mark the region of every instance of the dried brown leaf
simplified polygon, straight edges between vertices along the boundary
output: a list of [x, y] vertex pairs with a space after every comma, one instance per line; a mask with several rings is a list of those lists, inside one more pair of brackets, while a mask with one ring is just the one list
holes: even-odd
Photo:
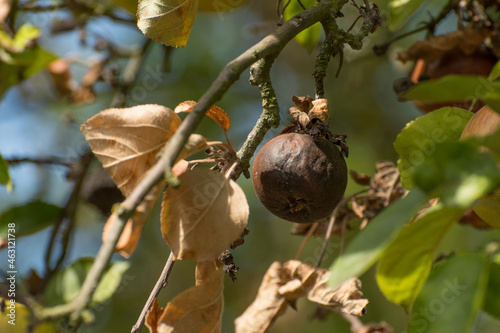
[[181, 124], [181, 120], [171, 109], [158, 105], [140, 105], [135, 107], [120, 109], [116, 108], [104, 110], [88, 120], [81, 126], [81, 130], [89, 144], [93, 152], [111, 176], [124, 195], [128, 196], [138, 183], [155, 163], [157, 159], [157, 155], [167, 141]]
[[349, 170], [349, 174], [352, 179], [358, 184], [360, 185], [367, 186], [370, 184], [371, 178], [371, 177], [365, 174], [359, 173], [353, 170]]
[[307, 96], [308, 97], [302, 97], [294, 96], [293, 95], [292, 100], [301, 112], [303, 112], [307, 114], [312, 107], [313, 107], [312, 103], [313, 101], [311, 97]]
[[248, 220], [249, 210], [245, 195], [241, 188], [233, 181], [227, 179], [220, 173], [203, 168], [197, 168], [186, 172], [179, 176], [180, 184], [178, 188], [168, 187], [165, 191], [162, 205], [161, 222], [162, 234], [177, 259], [192, 259], [197, 261], [214, 260], [242, 234]]
[[221, 321], [223, 309], [223, 281], [224, 273], [221, 263], [217, 261], [204, 261], [198, 262], [196, 269], [196, 286], [189, 289], [176, 296], [172, 301], [168, 303], [163, 313], [158, 326], [158, 333], [169, 333], [173, 332], [186, 333], [209, 333], [221, 331]]
[[0, 0], [0, 23], [5, 23], [5, 21], [7, 18], [11, 9], [11, 0]]
[[329, 107], [328, 100], [326, 99], [317, 99], [312, 101], [313, 106], [309, 111], [308, 115], [310, 119], [316, 118], [320, 120], [325, 123], [327, 121], [328, 117]]
[[72, 81], [70, 70], [69, 62], [64, 59], [56, 59], [49, 64], [47, 68], [50, 75], [54, 84], [55, 89], [60, 97], [70, 96], [74, 93], [75, 87]]
[[[207, 110], [206, 115], [214, 121], [225, 131], [229, 130], [230, 124], [230, 119], [226, 112], [219, 107], [213, 105]], [[194, 107], [198, 102], [192, 101], [186, 101], [181, 103], [173, 110], [177, 113], [187, 113], [191, 112]]]
[[157, 298], [155, 298], [150, 308], [147, 312], [145, 319], [145, 325], [149, 328], [150, 332], [151, 333], [156, 333], [158, 332], [157, 328], [160, 323], [160, 319], [164, 311], [165, 310], [161, 307], [159, 305]]
[[313, 267], [295, 260], [291, 260], [284, 263], [274, 262], [265, 274], [256, 298], [243, 314], [235, 320], [236, 333], [249, 333], [266, 332], [279, 315], [284, 313], [288, 304], [294, 304], [298, 298], [305, 296], [312, 301], [339, 312], [355, 315], [362, 315], [369, 300], [362, 299], [361, 282], [357, 279], [351, 279], [347, 281], [338, 288], [334, 290], [327, 286], [329, 274], [327, 269]]
[[311, 126], [311, 122], [309, 116], [304, 112], [300, 111], [298, 107], [293, 107], [289, 109], [289, 113], [294, 119], [298, 124], [300, 124], [303, 129], [312, 127]]
[[484, 43], [484, 40], [488, 37], [489, 33], [487, 29], [477, 30], [470, 25], [461, 30], [448, 33], [449, 34], [435, 36], [422, 41], [417, 41], [405, 51], [398, 53], [398, 59], [403, 62], [412, 61], [419, 59], [423, 59], [426, 63], [430, 63], [442, 57], [446, 54], [452, 52], [461, 52], [467, 55], [471, 54], [477, 51], [479, 46]]

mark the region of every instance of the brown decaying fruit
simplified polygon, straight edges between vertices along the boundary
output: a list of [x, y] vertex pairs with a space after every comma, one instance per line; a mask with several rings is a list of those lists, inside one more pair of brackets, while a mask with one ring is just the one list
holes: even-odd
[[314, 222], [329, 216], [343, 197], [347, 183], [347, 167], [344, 159], [336, 145], [325, 139], [315, 140], [307, 134], [288, 133], [279, 135], [265, 144], [255, 158], [252, 171], [253, 185], [259, 199], [270, 212], [281, 218], [292, 222], [305, 223]]
[[[415, 71], [423, 71], [420, 73], [412, 73], [412, 79], [413, 83], [419, 83], [415, 79], [423, 75], [428, 79], [432, 80], [440, 78], [444, 76], [453, 74], [462, 75], [475, 75], [488, 76], [490, 72], [498, 59], [486, 53], [477, 52], [471, 55], [466, 55], [460, 52], [454, 52], [448, 54], [437, 60], [427, 65], [424, 74], [423, 67], [419, 62], [424, 60], [419, 60], [415, 67]], [[418, 108], [425, 112], [430, 112], [436, 109], [447, 106], [460, 107], [458, 108], [470, 109], [472, 101], [454, 101], [438, 103], [425, 103], [418, 101], [413, 101]], [[476, 113], [484, 104], [478, 100], [471, 111]]]

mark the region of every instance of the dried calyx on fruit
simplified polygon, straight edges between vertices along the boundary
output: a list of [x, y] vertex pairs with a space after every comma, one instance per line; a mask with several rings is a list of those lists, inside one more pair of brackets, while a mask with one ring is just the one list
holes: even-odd
[[[328, 101], [324, 99], [313, 99], [294, 96], [293, 100], [298, 107], [291, 107], [289, 111], [294, 119], [293, 124], [287, 127], [282, 133], [265, 144], [255, 158], [252, 171], [253, 184], [258, 198], [269, 211], [280, 218], [293, 222], [304, 223], [314, 222], [325, 218], [330, 215], [343, 197], [347, 183], [347, 167], [343, 156], [349, 155], [344, 135], [333, 135], [325, 123], [328, 117]], [[341, 147], [341, 152], [336, 145]]]

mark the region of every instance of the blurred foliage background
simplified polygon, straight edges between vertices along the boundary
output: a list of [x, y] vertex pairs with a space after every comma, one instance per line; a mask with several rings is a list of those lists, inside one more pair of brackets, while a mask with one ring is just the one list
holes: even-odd
[[[331, 62], [325, 83], [326, 95], [330, 102], [330, 126], [333, 133], [346, 134], [350, 152], [347, 162], [349, 169], [373, 176], [376, 161], [397, 159], [392, 143], [405, 124], [421, 114], [411, 102], [399, 103], [392, 89], [392, 82], [411, 70], [395, 60], [395, 54], [418, 39], [423, 39], [423, 32], [394, 43], [385, 55], [377, 57], [372, 51], [374, 45], [385, 42], [395, 35], [384, 25], [366, 39], [362, 51], [346, 50], [340, 75], [335, 76], [339, 63], [338, 57]], [[154, 103], [173, 108], [184, 100], [197, 100], [208, 87], [225, 64], [259, 41], [274, 29], [278, 20], [274, 1], [249, 0], [242, 6], [228, 12], [198, 13], [187, 46], [182, 49], [174, 49], [168, 61], [169, 71], [163, 71], [164, 47], [158, 44], [148, 48], [136, 82], [127, 99], [127, 106]], [[110, 105], [113, 93], [109, 85], [100, 82], [95, 85], [96, 99], [91, 104], [71, 105], [56, 96], [49, 74], [42, 71], [29, 79], [9, 89], [0, 102], [0, 152], [4, 158], [58, 157], [64, 160], [74, 161], [89, 148], [78, 128], [82, 122]], [[234, 251], [235, 263], [240, 268], [235, 283], [226, 277], [223, 332], [233, 332], [233, 321], [253, 301], [262, 277], [273, 260], [285, 261], [293, 258], [302, 240], [301, 236], [290, 235], [291, 224], [272, 216], [256, 198], [250, 180], [241, 177], [238, 182], [246, 193], [250, 207], [249, 234], [245, 239], [245, 244]], [[158, 204], [150, 216], [137, 249], [130, 258], [131, 268], [125, 273], [122, 284], [110, 301], [96, 308], [94, 325], [84, 328], [83, 332], [128, 332], [136, 320], [167, 259], [169, 250], [160, 233]], [[101, 17], [91, 19], [86, 27], [85, 43], [81, 43], [81, 30], [50, 35], [51, 22], [67, 18], [73, 14], [67, 9], [35, 13], [19, 13], [16, 25], [29, 22], [43, 30], [37, 44], [58, 57], [72, 60], [71, 73], [76, 81], [82, 80], [87, 65], [104, 55], [91, 46], [98, 35], [125, 49], [139, 49], [146, 40], [135, 25]], [[38, 199], [57, 205], [64, 205], [72, 185], [66, 179], [67, 167], [22, 163], [9, 168], [15, 190], [11, 193], [0, 187], [0, 210]], [[317, 45], [311, 52], [292, 40], [275, 61], [271, 74], [281, 111], [282, 120], [280, 128], [271, 130], [266, 136], [266, 141], [276, 135], [289, 123], [288, 108], [292, 106], [292, 96], [314, 96], [313, 72]], [[234, 148], [239, 149], [262, 111], [259, 90], [248, 83], [249, 75], [247, 71], [218, 104], [229, 114], [232, 122], [228, 135]], [[316, 306], [303, 299], [297, 304], [298, 312], [291, 309], [275, 323], [270, 332], [349, 332], [348, 322], [333, 312], [322, 321], [310, 318]], [[84, 202], [77, 209], [77, 227], [72, 237], [66, 266], [81, 257], [94, 256], [100, 246], [102, 228], [106, 218]], [[362, 278], [364, 295], [370, 302], [364, 321], [387, 321], [397, 333], [405, 331], [407, 317], [403, 309], [387, 301], [378, 290], [371, 270]], [[32, 268], [43, 273], [43, 260], [51, 228], [17, 239], [17, 263], [21, 275], [27, 275]], [[443, 243], [442, 252], [464, 249], [475, 249], [488, 239], [500, 236], [499, 231], [486, 233], [458, 224]], [[167, 287], [160, 295], [160, 305], [194, 284], [194, 262], [176, 262]], [[401, 34], [411, 30], [430, 13], [438, 13], [445, 0], [429, 0], [396, 34]], [[307, 263], [315, 263], [323, 239], [312, 238], [298, 258]], [[207, 118], [197, 131], [212, 140], [224, 140], [223, 132]], [[357, 12], [353, 6], [345, 5], [339, 24], [346, 29], [356, 18]], [[329, 267], [338, 252], [340, 240], [336, 237], [331, 240], [322, 267]], [[477, 332], [497, 332], [500, 324], [486, 317]], [[450, 17], [438, 27], [437, 34], [456, 29], [456, 22]], [[376, 1], [387, 23], [390, 17], [386, 0]], [[346, 196], [360, 189], [350, 181]], [[119, 70], [126, 65], [122, 58], [112, 63]], [[6, 250], [0, 252], [0, 266], [7, 262]], [[353, 230], [348, 232], [347, 241], [357, 232], [354, 224]], [[122, 259], [118, 254], [113, 260]]]

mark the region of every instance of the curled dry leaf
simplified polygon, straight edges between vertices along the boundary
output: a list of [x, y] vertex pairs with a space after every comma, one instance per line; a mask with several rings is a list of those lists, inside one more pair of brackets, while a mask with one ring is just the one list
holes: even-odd
[[184, 47], [186, 44], [195, 19], [198, 5], [198, 0], [140, 0], [138, 5], [137, 14], [138, 21], [137, 24], [139, 28], [145, 36], [155, 41], [169, 46], [178, 47]]
[[266, 332], [270, 327], [276, 318], [284, 313], [288, 304], [293, 305], [298, 298], [305, 296], [310, 300], [336, 311], [348, 314], [357, 315], [364, 314], [368, 300], [362, 298], [361, 283], [358, 279], [351, 279], [347, 281], [338, 288], [334, 290], [327, 286], [329, 274], [327, 269], [313, 267], [296, 260], [291, 260], [284, 263], [274, 262], [267, 271], [259, 288], [257, 296], [253, 303], [249, 306], [243, 314], [235, 320], [236, 333], [249, 333]]
[[49, 64], [47, 68], [50, 75], [54, 84], [55, 90], [59, 95], [61, 97], [69, 96], [73, 94], [76, 88], [71, 76], [70, 70], [69, 61], [62, 59], [56, 59]]
[[189, 289], [176, 296], [172, 301], [168, 303], [161, 317], [157, 327], [157, 333], [169, 333], [173, 332], [186, 333], [200, 333], [221, 332], [221, 321], [223, 309], [223, 281], [224, 273], [221, 263], [216, 260], [198, 262], [196, 269], [196, 286]]
[[312, 101], [313, 106], [310, 110], [308, 115], [310, 119], [316, 118], [321, 120], [321, 121], [325, 123], [328, 118], [329, 107], [328, 100], [326, 99], [317, 99]]
[[168, 187], [164, 193], [161, 216], [161, 228], [163, 236], [177, 259], [192, 259], [197, 261], [214, 260], [236, 240], [240, 237], [247, 223], [249, 213], [249, 209], [244, 192], [233, 180], [228, 180], [221, 173], [202, 168], [197, 168], [186, 172], [179, 176], [180, 184], [178, 188]]
[[[230, 119], [226, 112], [220, 108], [214, 105], [213, 105], [207, 110], [206, 115], [214, 121], [225, 131], [229, 130], [230, 124]], [[188, 113], [192, 111], [197, 102], [193, 101], [186, 101], [181, 103], [174, 109], [175, 113]]]
[[163, 308], [159, 306], [158, 300], [155, 298], [150, 308], [147, 312], [145, 319], [145, 324], [149, 329], [150, 333], [156, 333], [158, 332], [157, 328], [160, 322], [160, 319], [164, 311], [164, 309]]

